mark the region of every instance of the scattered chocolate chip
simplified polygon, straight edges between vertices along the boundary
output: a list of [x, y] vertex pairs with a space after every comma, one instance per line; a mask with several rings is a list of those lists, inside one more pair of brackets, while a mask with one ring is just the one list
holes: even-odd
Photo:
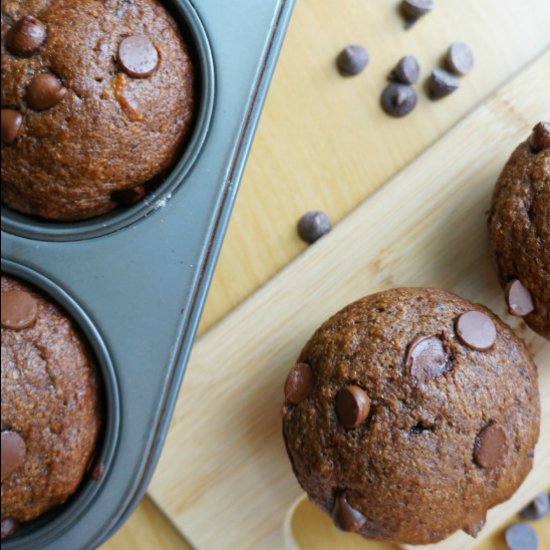
[[354, 385], [350, 385], [338, 391], [336, 398], [336, 413], [341, 424], [348, 428], [355, 428], [362, 424], [368, 416], [370, 409], [370, 400], [366, 392], [361, 388]]
[[539, 541], [537, 533], [529, 524], [523, 523], [517, 523], [508, 528], [505, 533], [505, 540], [509, 550], [537, 550], [539, 546]]
[[327, 214], [321, 211], [309, 211], [299, 220], [298, 227], [298, 233], [301, 239], [310, 244], [314, 243], [316, 241], [331, 231], [332, 225], [330, 220]]
[[404, 0], [401, 2], [400, 9], [402, 14], [405, 19], [405, 28], [409, 28], [413, 26], [419, 18], [425, 15], [435, 8], [433, 0]]
[[123, 39], [119, 45], [118, 54], [118, 59], [124, 71], [129, 75], [136, 78], [144, 78], [151, 75], [157, 67], [159, 59], [158, 51], [148, 37], [143, 35], [135, 35]]
[[397, 81], [403, 84], [413, 84], [417, 82], [420, 74], [420, 67], [416, 58], [410, 54], [400, 59], [398, 63], [389, 76], [389, 79]]
[[454, 75], [442, 69], [435, 69], [431, 75], [428, 84], [430, 99], [439, 99], [452, 93], [458, 89], [460, 85], [460, 79]]
[[7, 538], [15, 533], [18, 527], [18, 523], [11, 518], [3, 518], [1, 521], [1, 539]]
[[9, 31], [7, 35], [6, 42], [7, 48], [12, 54], [24, 57], [31, 56], [42, 46], [46, 39], [47, 31], [46, 26], [39, 20], [32, 16], [28, 15], [18, 20]]
[[504, 459], [508, 450], [508, 440], [506, 434], [501, 426], [495, 423], [491, 423], [484, 428], [478, 433], [474, 446], [474, 460], [480, 467], [487, 468], [493, 468], [499, 465]]
[[441, 338], [435, 335], [433, 336], [419, 336], [414, 339], [409, 346], [406, 358], [406, 366], [411, 374], [420, 384], [424, 384], [434, 377], [440, 376], [449, 370], [450, 356]]
[[18, 330], [24, 329], [32, 325], [36, 320], [38, 313], [38, 304], [34, 297], [26, 291], [18, 290], [12, 290], [2, 293], [1, 298], [1, 324], [3, 328]]
[[124, 206], [132, 205], [139, 201], [145, 196], [146, 192], [144, 186], [138, 186], [133, 188], [129, 189], [115, 191], [111, 193], [111, 199], [121, 205], [126, 205]]
[[12, 144], [21, 134], [23, 126], [23, 119], [22, 115], [18, 110], [10, 109], [1, 109], [1, 138], [4, 143], [8, 145]]
[[496, 338], [496, 328], [491, 318], [485, 313], [478, 311], [470, 311], [461, 315], [456, 322], [455, 329], [458, 336], [462, 343], [475, 350], [480, 351], [484, 351], [488, 350], [494, 345]]
[[410, 113], [415, 108], [417, 101], [417, 96], [416, 92], [411, 86], [392, 82], [384, 89], [381, 98], [381, 104], [384, 111], [389, 115], [393, 117], [402, 117]]
[[343, 49], [337, 57], [337, 66], [339, 71], [342, 76], [353, 76], [358, 74], [366, 68], [369, 62], [369, 56], [367, 51], [362, 45], [352, 44]]
[[550, 498], [547, 492], [541, 492], [535, 497], [533, 501], [520, 512], [521, 517], [527, 520], [531, 521], [540, 519], [546, 516], [550, 513]]
[[297, 405], [307, 398], [313, 386], [313, 374], [310, 365], [306, 363], [298, 363], [293, 366], [286, 379], [284, 387], [285, 399], [291, 403]]
[[464, 532], [474, 538], [476, 538], [483, 528], [486, 522], [485, 516], [484, 518], [474, 521], [465, 526], [463, 529]]
[[30, 107], [39, 111], [51, 108], [58, 104], [66, 96], [67, 90], [62, 84], [60, 80], [53, 73], [41, 73], [34, 77], [27, 89], [26, 96], [26, 100]]
[[532, 134], [530, 138], [530, 145], [533, 152], [537, 153], [543, 150], [543, 149], [550, 148], [550, 122], [539, 122], [533, 129]]
[[7, 430], [1, 432], [1, 480], [4, 480], [24, 462], [26, 453], [26, 446], [23, 438], [16, 432]]
[[360, 512], [352, 507], [348, 502], [344, 494], [340, 494], [336, 499], [333, 511], [333, 520], [336, 526], [343, 531], [352, 532], [356, 532], [365, 524], [366, 520], [365, 516]]
[[474, 59], [473, 52], [467, 44], [462, 42], [454, 42], [449, 48], [447, 52], [445, 61], [448, 69], [457, 75], [467, 75], [473, 69], [474, 63]]
[[520, 280], [516, 279], [508, 284], [505, 290], [505, 295], [508, 308], [510, 314], [521, 317], [529, 314], [535, 310], [534, 305], [530, 291], [522, 284]]

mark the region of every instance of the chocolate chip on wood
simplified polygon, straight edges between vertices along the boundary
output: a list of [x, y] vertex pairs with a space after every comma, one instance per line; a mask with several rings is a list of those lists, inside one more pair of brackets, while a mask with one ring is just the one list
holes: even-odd
[[405, 20], [405, 28], [410, 28], [415, 24], [417, 20], [434, 9], [435, 5], [433, 0], [403, 0], [400, 6], [400, 10]]
[[343, 49], [337, 57], [337, 66], [339, 71], [342, 76], [354, 76], [362, 72], [367, 66], [369, 62], [369, 55], [367, 51], [363, 46], [356, 44], [351, 44]]
[[394, 80], [403, 84], [407, 84], [411, 85], [417, 82], [420, 74], [420, 67], [416, 58], [410, 54], [400, 59], [396, 66], [390, 74], [388, 79]]
[[446, 55], [446, 64], [449, 70], [455, 74], [461, 76], [467, 75], [473, 69], [474, 63], [474, 59], [473, 52], [467, 44], [463, 42], [454, 42], [449, 48]]
[[460, 79], [447, 71], [442, 69], [435, 69], [432, 73], [428, 81], [429, 93], [429, 97], [432, 99], [440, 99], [456, 91], [460, 86]]
[[393, 117], [402, 117], [412, 112], [416, 105], [417, 101], [417, 95], [415, 90], [411, 86], [392, 82], [390, 82], [382, 92], [381, 103], [383, 110], [389, 115]]
[[541, 492], [533, 499], [534, 500], [520, 512], [521, 517], [527, 520], [531, 521], [540, 519], [546, 516], [550, 513], [550, 498], [549, 494], [545, 492]]
[[523, 523], [518, 523], [509, 527], [505, 532], [505, 540], [509, 550], [537, 550], [539, 547], [539, 541], [537, 533], [529, 524]]
[[332, 225], [328, 215], [324, 212], [315, 210], [317, 211], [311, 211], [307, 213], [299, 220], [298, 227], [298, 233], [301, 239], [310, 244], [314, 243], [316, 241], [331, 231]]

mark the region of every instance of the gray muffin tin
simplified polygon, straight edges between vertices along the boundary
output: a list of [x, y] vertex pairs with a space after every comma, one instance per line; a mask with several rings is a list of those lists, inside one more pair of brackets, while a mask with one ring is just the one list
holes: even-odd
[[2, 542], [4, 550], [35, 549], [90, 549], [98, 546], [114, 533], [140, 500], [151, 477], [164, 440], [237, 189], [293, 5], [293, 0], [164, 0], [193, 47], [195, 59], [200, 72], [200, 107], [193, 135], [178, 164], [157, 189], [138, 204], [86, 222], [58, 224], [27, 217], [2, 207], [2, 272], [27, 281], [59, 303], [79, 325], [94, 354], [102, 375], [104, 391], [104, 429], [96, 460], [104, 470], [97, 480], [89, 476], [74, 496], [56, 511], [22, 526], [14, 536]]

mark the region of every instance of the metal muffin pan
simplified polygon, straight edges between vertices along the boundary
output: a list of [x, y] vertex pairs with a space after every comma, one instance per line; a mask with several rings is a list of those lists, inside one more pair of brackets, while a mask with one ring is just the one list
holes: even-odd
[[167, 430], [203, 305], [245, 163], [290, 15], [295, 0], [164, 0], [195, 47], [196, 62], [200, 72], [201, 102], [194, 133], [179, 163], [157, 190], [137, 205], [91, 221], [57, 225], [2, 209], [2, 271], [28, 281], [62, 306], [72, 316], [88, 340], [102, 373], [105, 392], [105, 428], [98, 461], [105, 466], [101, 479], [86, 481], [73, 498], [57, 511], [27, 525], [1, 545], [6, 549], [88, 549], [99, 546], [119, 527], [142, 497], [156, 464]]

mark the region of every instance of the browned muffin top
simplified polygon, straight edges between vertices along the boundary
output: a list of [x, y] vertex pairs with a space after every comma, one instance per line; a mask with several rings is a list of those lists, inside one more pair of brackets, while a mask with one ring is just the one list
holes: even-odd
[[434, 543], [460, 529], [474, 535], [482, 528], [487, 510], [511, 496], [531, 469], [535, 444], [538, 436], [540, 412], [536, 368], [523, 342], [490, 311], [446, 291], [433, 289], [393, 289], [369, 296], [348, 306], [324, 323], [305, 346], [286, 380], [283, 425], [286, 446], [296, 477], [311, 499], [333, 517], [338, 527], [370, 538], [413, 544]]
[[194, 107], [194, 71], [188, 50], [172, 17], [156, 0], [7, 0], [2, 2], [1, 42], [2, 70], [2, 198], [7, 205], [22, 212], [60, 220], [76, 220], [98, 215], [114, 208], [118, 203], [143, 196], [143, 185], [164, 173], [176, 160], [192, 123]]
[[505, 166], [495, 186], [488, 222], [490, 235], [498, 268], [500, 281], [505, 291], [509, 312], [524, 318], [527, 324], [545, 338], [550, 339], [550, 122], [541, 122], [535, 126], [529, 139], [518, 146]]
[[2, 276], [1, 384], [2, 488], [1, 511], [2, 527], [33, 519], [65, 501], [78, 487], [94, 453], [100, 427], [100, 409], [98, 383], [96, 369], [74, 325], [58, 307], [19, 281]]

